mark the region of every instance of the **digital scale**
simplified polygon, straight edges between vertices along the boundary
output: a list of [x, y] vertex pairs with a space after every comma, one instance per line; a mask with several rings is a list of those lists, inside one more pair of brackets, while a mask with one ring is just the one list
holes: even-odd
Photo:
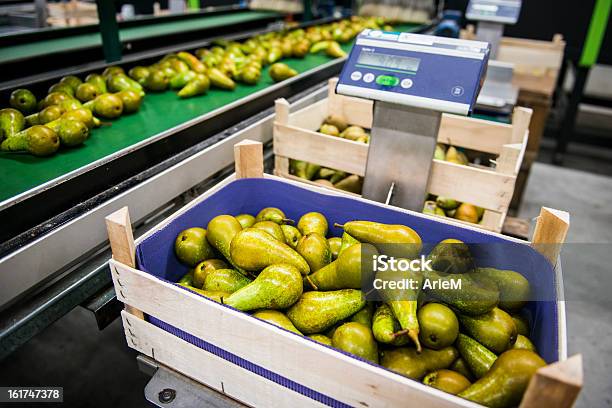
[[442, 114], [445, 112], [466, 115], [472, 112], [486, 71], [490, 50], [489, 43], [409, 33], [389, 32], [367, 29], [358, 36], [342, 71], [335, 91], [340, 94], [374, 100], [373, 122], [363, 192], [364, 197], [421, 212], [425, 198], [428, 180]]
[[478, 21], [476, 36], [478, 40], [491, 43], [491, 59], [496, 58], [500, 40], [503, 34], [504, 25], [509, 24], [516, 24], [519, 18], [522, 2], [521, 0], [470, 0], [466, 13], [466, 18], [470, 20]]
[[514, 68], [512, 64], [498, 61], [494, 61], [497, 57], [500, 43], [504, 29], [504, 25], [517, 23], [520, 13], [522, 4], [521, 0], [470, 0], [466, 13], [466, 19], [477, 21], [476, 40], [488, 42], [491, 44], [490, 62], [483, 88], [477, 102], [479, 108], [492, 113], [510, 115], [518, 97], [518, 89], [512, 85], [513, 72]]

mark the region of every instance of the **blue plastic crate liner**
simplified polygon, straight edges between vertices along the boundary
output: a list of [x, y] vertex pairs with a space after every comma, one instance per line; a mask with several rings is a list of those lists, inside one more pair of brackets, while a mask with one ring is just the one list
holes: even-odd
[[[206, 227], [210, 220], [220, 214], [237, 215], [243, 213], [257, 214], [263, 207], [280, 207], [289, 218], [297, 220], [306, 212], [315, 211], [323, 213], [331, 225], [354, 220], [367, 220], [385, 223], [406, 225], [417, 231], [425, 243], [434, 244], [446, 238], [455, 238], [471, 244], [471, 250], [479, 266], [519, 271], [529, 280], [536, 298], [544, 300], [530, 302], [527, 307], [532, 323], [530, 336], [542, 357], [549, 363], [559, 360], [558, 318], [556, 304], [556, 276], [550, 264], [538, 253], [529, 246], [484, 233], [446, 224], [389, 208], [372, 204], [346, 197], [323, 194], [273, 179], [241, 179], [228, 184], [175, 219], [170, 223], [145, 239], [137, 246], [136, 253], [138, 268], [165, 281], [175, 282], [187, 272], [188, 268], [179, 262], [174, 253], [174, 240], [182, 230], [195, 226]], [[152, 323], [177, 335], [179, 331], [156, 319], [151, 319]], [[201, 347], [203, 341], [183, 332], [180, 337]], [[331, 227], [330, 234], [339, 237], [343, 230]]]

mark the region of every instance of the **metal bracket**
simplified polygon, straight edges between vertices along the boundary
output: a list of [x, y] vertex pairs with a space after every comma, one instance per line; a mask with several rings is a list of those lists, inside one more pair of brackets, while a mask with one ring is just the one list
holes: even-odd
[[435, 111], [375, 101], [374, 106], [374, 117], [364, 184], [363, 189], [363, 196], [369, 199], [417, 211], [421, 211], [426, 196], [430, 170], [436, 144], [442, 113]]
[[154, 360], [140, 354], [137, 358], [139, 369], [146, 374], [151, 374], [152, 378], [145, 387], [144, 392], [146, 400], [157, 406], [166, 408], [216, 407], [221, 408], [241, 408], [245, 406], [225, 395], [203, 385], [183, 375], [160, 364]]
[[496, 59], [499, 47], [499, 44], [503, 35], [504, 27], [503, 23], [495, 22], [483, 21], [479, 21], [477, 25], [477, 29], [476, 36], [477, 40], [482, 41], [489, 42], [491, 45], [490, 55], [489, 59]]

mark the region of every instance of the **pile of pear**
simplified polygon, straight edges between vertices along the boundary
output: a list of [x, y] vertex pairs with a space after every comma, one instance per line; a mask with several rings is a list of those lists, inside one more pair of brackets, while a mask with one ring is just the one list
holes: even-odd
[[303, 58], [308, 54], [324, 53], [333, 59], [346, 56], [340, 44], [350, 42], [363, 28], [390, 29], [383, 18], [371, 17], [353, 17], [336, 22], [305, 28], [296, 28], [257, 35], [243, 42], [217, 40], [210, 49], [202, 48], [193, 53], [182, 51], [165, 55], [161, 60], [148, 66], [135, 66], [128, 70], [118, 66], [107, 67], [102, 73], [91, 73], [82, 79], [73, 75], [66, 76], [48, 89], [48, 93], [39, 100], [30, 90], [23, 88], [12, 91], [9, 102], [10, 108], [0, 109], [0, 150], [8, 152], [26, 152], [39, 157], [54, 155], [62, 146], [68, 148], [82, 145], [89, 137], [92, 129], [103, 124], [99, 118], [116, 119], [125, 114], [136, 112], [140, 109], [146, 92], [161, 92], [169, 89], [175, 90], [180, 98], [189, 98], [206, 94], [211, 86], [230, 91], [236, 89], [236, 81], [251, 86], [260, 82], [262, 67], [270, 65], [269, 75], [276, 83], [298, 75], [296, 70], [279, 61], [285, 58]]
[[24, 88], [15, 90], [11, 93], [9, 102], [11, 107], [0, 110], [0, 150], [10, 152], [27, 152], [35, 156], [47, 156], [55, 154], [61, 147], [70, 148], [80, 146], [89, 138], [91, 130], [103, 124], [99, 118], [114, 119], [124, 114], [132, 113], [139, 110], [145, 94], [141, 86], [126, 75], [121, 67], [109, 67], [100, 74], [93, 73], [86, 76], [83, 80], [73, 75], [66, 76], [48, 89], [48, 93], [40, 100], [29, 90]]
[[[314, 163], [290, 159], [290, 173], [300, 178], [313, 181], [327, 187], [335, 188], [357, 194], [361, 194], [363, 182], [363, 178], [357, 175], [321, 166]], [[367, 144], [369, 143], [370, 135], [368, 131], [362, 127], [357, 125], [350, 125], [344, 117], [340, 115], [334, 114], [326, 117], [320, 127], [318, 132], [330, 136], [343, 138], [354, 142]]]
[[[527, 303], [531, 289], [528, 280], [518, 272], [476, 266], [468, 245], [456, 239], [446, 239], [436, 244], [426, 255], [432, 266], [431, 270], [407, 273], [419, 283], [406, 290], [379, 290], [380, 301], [367, 301], [362, 291], [362, 260], [380, 253], [406, 259], [415, 259], [424, 253], [421, 236], [409, 226], [358, 220], [333, 225], [342, 230], [342, 237], [330, 236], [330, 222], [322, 213], [310, 212], [302, 215], [295, 224], [280, 208], [268, 207], [256, 214], [220, 215], [213, 218], [206, 227], [193, 227], [179, 233], [174, 244], [176, 258], [191, 269], [177, 283], [181, 286], [215, 301], [232, 307], [278, 327], [441, 390], [490, 407], [510, 407], [518, 405], [531, 377], [537, 369], [545, 365], [529, 338], [530, 326], [523, 309]], [[461, 278], [462, 290], [426, 286], [425, 281], [443, 281]]]

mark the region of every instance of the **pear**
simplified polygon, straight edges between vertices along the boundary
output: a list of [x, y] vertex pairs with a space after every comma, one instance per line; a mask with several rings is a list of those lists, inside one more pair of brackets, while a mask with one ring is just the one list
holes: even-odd
[[4, 138], [9, 138], [13, 136], [25, 128], [25, 119], [23, 115], [19, 110], [11, 108], [5, 108], [0, 110], [0, 142]]
[[[327, 265], [331, 262], [331, 252], [327, 240], [322, 236], [317, 233], [311, 233], [301, 238], [296, 247], [296, 251], [305, 259], [309, 266], [311, 271], [317, 271]], [[278, 225], [274, 224], [279, 228]]]
[[249, 214], [240, 214], [235, 217], [238, 221], [244, 230], [244, 228], [252, 227], [255, 223], [256, 222], [255, 217]]
[[39, 109], [43, 109], [49, 106], [55, 105], [59, 105], [63, 101], [73, 99], [70, 95], [64, 92], [50, 92], [40, 103]]
[[128, 75], [133, 79], [139, 83], [139, 84], [144, 85], [145, 82], [150, 73], [150, 71], [147, 67], [141, 66], [135, 66], [129, 70]]
[[292, 224], [295, 222], [292, 220], [287, 218], [285, 214], [281, 209], [274, 207], [268, 207], [263, 209], [257, 214], [256, 218], [256, 222], [265, 221], [270, 221], [280, 225], [283, 224]]
[[222, 303], [223, 298], [229, 295], [229, 293], [221, 291], [209, 291], [200, 289], [189, 285], [181, 284], [181, 286], [183, 286], [188, 289], [194, 292], [210, 299], [218, 303]]
[[534, 352], [527, 350], [509, 350], [500, 355], [495, 362], [488, 373], [459, 394], [458, 396], [489, 407], [505, 408], [513, 407], [518, 405], [532, 377], [538, 369], [546, 365], [545, 361]]
[[522, 349], [529, 350], [537, 353], [535, 345], [526, 336], [519, 334], [515, 343], [513, 344], [512, 349]]
[[208, 273], [204, 280], [204, 283], [201, 289], [212, 291], [220, 291], [232, 293], [251, 283], [251, 280], [239, 272], [233, 269], [214, 269]]
[[344, 232], [341, 238], [342, 242], [340, 250], [338, 254], [340, 255], [343, 252], [351, 246], [360, 242], [357, 240], [349, 234], [345, 232]]
[[76, 98], [82, 102], [86, 102], [94, 99], [101, 94], [100, 90], [93, 84], [89, 83], [84, 83], [79, 85], [76, 91]]
[[[473, 373], [472, 373], [465, 360], [460, 356], [461, 357], [457, 358], [449, 368], [449, 369], [458, 373], [462, 375], [471, 382], [475, 381], [475, 377]], [[461, 350], [460, 353], [461, 355]]]
[[177, 53], [177, 57], [182, 61], [187, 64], [190, 69], [198, 73], [204, 73], [206, 68], [203, 63], [194, 55], [184, 51], [182, 51]]
[[64, 93], [72, 97], [74, 97], [75, 91], [72, 87], [66, 84], [58, 83], [53, 85], [48, 89], [48, 93], [59, 92]]
[[308, 336], [311, 339], [322, 344], [332, 347], [332, 339], [327, 336], [323, 334], [313, 334]]
[[339, 237], [332, 237], [327, 239], [330, 249], [332, 256], [332, 260], [336, 260], [339, 254], [342, 244], [342, 239]]
[[495, 353], [499, 354], [511, 348], [515, 342], [517, 337], [517, 331], [516, 326], [510, 315], [497, 307], [487, 313], [477, 316], [459, 315], [459, 319], [466, 333]]
[[[291, 68], [287, 64], [281, 63], [275, 63], [270, 67], [269, 72], [270, 76], [275, 82], [279, 82], [285, 80], [294, 76], [298, 75], [297, 71]], [[274, 62], [269, 59], [269, 62]]]
[[234, 81], [224, 73], [224, 72], [217, 68], [211, 68], [206, 72], [210, 80], [211, 84], [215, 87], [222, 89], [231, 90], [235, 89], [236, 85]]
[[180, 90], [177, 94], [180, 98], [187, 98], [205, 94], [209, 90], [210, 86], [210, 80], [206, 75], [202, 74], [198, 74], [195, 78], [191, 80], [183, 87]]
[[437, 144], [436, 145], [434, 155], [434, 159], [443, 161], [445, 160], [446, 152], [444, 145], [443, 145], [439, 143]]
[[455, 395], [461, 392], [470, 386], [471, 382], [463, 375], [454, 371], [446, 369], [441, 369], [428, 374], [424, 379], [423, 383], [451, 394]]
[[524, 276], [517, 272], [509, 270], [501, 270], [494, 268], [476, 268], [473, 275], [478, 279], [482, 278], [494, 281], [500, 292], [500, 298], [499, 307], [507, 311], [518, 310], [525, 306], [530, 298], [530, 294], [531, 290], [529, 282]]
[[462, 203], [456, 210], [454, 217], [456, 219], [472, 223], [478, 223], [479, 219], [478, 211], [474, 205], [466, 203]]
[[85, 82], [94, 85], [98, 90], [99, 94], [105, 93], [107, 92], [106, 81], [105, 77], [101, 75], [97, 74], [90, 74], [85, 78]]
[[338, 227], [343, 228], [346, 232], [359, 241], [372, 244], [382, 253], [398, 258], [405, 258], [412, 259], [418, 256], [422, 247], [422, 242], [418, 233], [411, 228], [403, 225], [394, 225], [368, 221], [350, 221], [343, 225], [335, 224]]
[[292, 265], [298, 269], [302, 275], [307, 275], [310, 270], [308, 263], [294, 250], [286, 244], [277, 240], [268, 233], [262, 230], [254, 228], [247, 228], [237, 233], [231, 242], [230, 255], [230, 259], [239, 267], [248, 271], [258, 271], [271, 265], [283, 263]]
[[186, 85], [191, 81], [197, 77], [197, 73], [193, 71], [187, 71], [185, 72], [180, 72], [178, 73], [170, 79], [169, 85], [171, 89], [178, 89], [182, 88]]
[[406, 333], [395, 334], [401, 332], [401, 327], [394, 315], [390, 307], [386, 304], [381, 304], [376, 310], [373, 317], [372, 329], [375, 339], [379, 342], [385, 344], [390, 344], [396, 346], [401, 346], [407, 344], [410, 340]]
[[0, 147], [1, 151], [19, 151], [24, 150], [35, 156], [48, 156], [54, 154], [59, 148], [60, 144], [60, 140], [56, 132], [46, 126], [40, 125], [36, 125], [22, 131], [3, 141]]
[[348, 126], [348, 124], [345, 118], [339, 115], [335, 114], [330, 114], [324, 121], [324, 123], [329, 124], [334, 126], [341, 132], [345, 130]]
[[305, 236], [311, 233], [317, 233], [322, 236], [326, 237], [328, 230], [328, 224], [327, 220], [324, 215], [318, 212], [310, 212], [303, 215], [299, 220], [297, 226], [298, 230]]
[[124, 90], [115, 94], [122, 100], [124, 111], [124, 113], [132, 113], [137, 112], [140, 108], [143, 99], [141, 95], [136, 91], [128, 89], [129, 90]]
[[287, 311], [287, 315], [296, 327], [303, 333], [307, 334], [320, 333], [331, 327], [338, 322], [349, 317], [358, 311], [365, 305], [365, 301], [360, 290], [348, 289], [343, 290], [323, 292], [316, 291], [304, 293], [298, 301]]
[[295, 303], [301, 297], [303, 290], [303, 285], [300, 272], [293, 266], [288, 264], [276, 264], [267, 267], [259, 274], [255, 280], [224, 299], [224, 303], [239, 310], [244, 311], [259, 309], [286, 309]]
[[340, 133], [337, 127], [333, 125], [328, 124], [324, 124], [320, 127], [319, 131], [320, 133], [331, 136], [339, 136]]
[[432, 260], [431, 265], [434, 270], [447, 273], [464, 273], [474, 268], [474, 263], [468, 246], [460, 240], [452, 239], [445, 239], [436, 245], [429, 254], [428, 259]]
[[374, 310], [374, 306], [373, 302], [367, 302], [365, 306], [358, 312], [351, 316], [350, 321], [360, 323], [369, 328], [372, 328]]
[[425, 201], [423, 211], [421, 211], [425, 214], [440, 216], [445, 217], [446, 213], [442, 209], [437, 206], [435, 201]]
[[9, 103], [11, 107], [18, 110], [23, 114], [29, 114], [35, 112], [37, 107], [37, 101], [35, 96], [32, 92], [27, 89], [17, 89], [12, 91], [10, 95]]
[[341, 190], [350, 192], [356, 194], [360, 194], [362, 190], [363, 181], [361, 177], [353, 174], [335, 183], [334, 187]]
[[69, 119], [61, 118], [56, 121], [45, 124], [55, 131], [59, 137], [62, 145], [68, 147], [72, 147], [80, 145], [89, 137], [89, 129], [86, 124], [80, 121]]
[[320, 269], [308, 276], [308, 280], [316, 290], [358, 289], [362, 287], [363, 281], [369, 282], [368, 277], [362, 277], [362, 259], [370, 259], [379, 253], [374, 246], [367, 244], [355, 244], [340, 254], [337, 260]]
[[446, 161], [454, 163], [463, 165], [467, 165], [469, 162], [466, 156], [462, 151], [458, 150], [453, 146], [449, 146], [446, 152], [445, 159]]
[[488, 372], [497, 358], [496, 355], [481, 344], [467, 335], [460, 333], [457, 338], [456, 342], [456, 346], [465, 363], [468, 368], [470, 373], [473, 373], [476, 378], [481, 378]]
[[204, 228], [194, 227], [185, 230], [178, 234], [175, 243], [175, 252], [179, 260], [183, 263], [191, 267], [195, 266], [201, 262], [214, 256], [214, 250], [207, 240], [207, 232]]
[[93, 103], [93, 113], [98, 116], [105, 118], [111, 119], [119, 117], [123, 112], [123, 104], [122, 100], [119, 96], [109, 93], [101, 94], [92, 101], [91, 101], [84, 105], [87, 107], [89, 103]]
[[285, 238], [285, 241], [291, 248], [296, 249], [297, 245], [299, 241], [302, 237], [302, 235], [296, 227], [289, 225], [284, 224], [280, 226], [282, 231]]
[[378, 362], [378, 347], [370, 328], [356, 322], [348, 322], [337, 328], [333, 335], [332, 342], [333, 347], [354, 355], [377, 364]]
[[458, 356], [457, 350], [454, 347], [450, 346], [439, 350], [434, 350], [424, 349], [419, 353], [415, 348], [403, 347], [390, 350], [385, 350], [382, 354], [381, 365], [388, 369], [406, 377], [417, 380], [421, 380], [427, 373], [441, 369], [448, 368]]
[[325, 50], [327, 55], [333, 58], [341, 58], [346, 57], [347, 53], [343, 50], [338, 42], [334, 41], [330, 42]]
[[253, 314], [252, 316], [265, 321], [274, 325], [295, 333], [300, 335], [304, 335], [300, 331], [296, 329], [292, 322], [288, 319], [286, 315], [279, 311], [275, 310], [260, 310]]
[[206, 238], [210, 244], [220, 252], [230, 263], [234, 264], [230, 252], [230, 246], [233, 239], [238, 232], [242, 231], [242, 228], [239, 222], [233, 216], [227, 215], [219, 215], [211, 220], [208, 225]]
[[37, 120], [38, 124], [43, 125], [49, 123], [58, 119], [62, 116], [63, 110], [57, 105], [51, 105], [41, 110], [38, 114]]
[[285, 242], [285, 237], [281, 227], [277, 224], [271, 221], [259, 221], [254, 224], [251, 228], [256, 228], [265, 231], [277, 240], [281, 242]]
[[207, 259], [197, 264], [193, 271], [192, 286], [199, 288], [203, 287], [206, 276], [211, 272], [218, 269], [227, 269], [228, 267], [227, 263], [219, 259]]

